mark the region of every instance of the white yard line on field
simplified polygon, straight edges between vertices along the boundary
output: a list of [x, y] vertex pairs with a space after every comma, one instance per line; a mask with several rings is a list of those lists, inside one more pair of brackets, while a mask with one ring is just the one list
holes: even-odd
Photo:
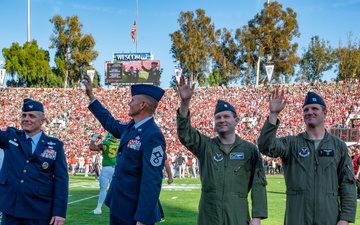
[[94, 195], [96, 196], [92, 196], [85, 198], [74, 201], [68, 203], [68, 205], [76, 203], [87, 200], [93, 198], [100, 196], [98, 195]]

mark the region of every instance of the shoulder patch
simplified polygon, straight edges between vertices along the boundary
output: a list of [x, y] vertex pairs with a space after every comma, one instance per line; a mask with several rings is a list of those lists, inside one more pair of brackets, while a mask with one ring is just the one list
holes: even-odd
[[152, 153], [150, 160], [151, 165], [155, 167], [156, 167], [160, 166], [163, 160], [164, 155], [164, 151], [161, 146], [160, 144], [158, 147], [153, 148]]

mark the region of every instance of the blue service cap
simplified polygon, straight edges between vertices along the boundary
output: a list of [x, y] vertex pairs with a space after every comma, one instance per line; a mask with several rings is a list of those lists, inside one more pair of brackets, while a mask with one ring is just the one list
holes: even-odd
[[153, 85], [143, 84], [137, 84], [131, 86], [131, 92], [132, 96], [134, 96], [140, 94], [147, 95], [154, 98], [157, 102], [159, 102], [164, 94], [166, 92], [161, 88]]
[[308, 92], [304, 102], [303, 107], [304, 107], [309, 104], [318, 104], [322, 105], [326, 107], [326, 105], [322, 98], [317, 94], [313, 92]]
[[222, 100], [218, 100], [215, 110], [215, 111], [214, 115], [220, 112], [225, 111], [231, 111], [235, 113], [237, 115], [235, 108], [231, 104], [227, 102]]
[[23, 103], [22, 112], [37, 111], [44, 112], [44, 108], [42, 103], [31, 99], [30, 98], [26, 98]]

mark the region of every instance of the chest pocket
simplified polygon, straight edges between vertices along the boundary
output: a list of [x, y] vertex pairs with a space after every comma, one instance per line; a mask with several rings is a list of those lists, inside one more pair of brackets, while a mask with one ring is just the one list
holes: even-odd
[[119, 163], [118, 163], [120, 167], [125, 169], [125, 170], [134, 172], [141, 171], [142, 161], [142, 153], [143, 152], [128, 148], [125, 147], [122, 151], [121, 155], [117, 157], [119, 157]]
[[242, 174], [246, 174], [251, 172], [251, 163], [248, 163], [249, 159], [250, 158], [244, 158], [242, 159], [229, 159], [229, 164], [233, 171], [234, 176], [241, 176]]
[[35, 160], [39, 161], [37, 163], [39, 167], [38, 169], [42, 172], [52, 172], [53, 168], [53, 166], [54, 160], [52, 159], [47, 158], [43, 157], [40, 157], [40, 156]]
[[248, 189], [247, 191], [248, 185], [246, 185], [250, 182], [251, 170], [251, 165], [250, 158], [244, 158], [242, 159], [229, 159], [229, 165], [232, 170], [232, 178], [230, 182], [232, 183], [232, 194], [239, 197], [246, 197], [247, 195]]
[[340, 158], [338, 151], [337, 151], [333, 149], [321, 149], [317, 151], [317, 156], [319, 160], [319, 165], [323, 166], [322, 167], [323, 173], [327, 173], [336, 174], [337, 172], [337, 168]]

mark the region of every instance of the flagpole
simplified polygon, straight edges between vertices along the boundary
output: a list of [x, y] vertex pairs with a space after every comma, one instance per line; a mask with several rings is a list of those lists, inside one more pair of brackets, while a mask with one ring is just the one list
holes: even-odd
[[28, 13], [27, 18], [27, 42], [30, 42], [30, 0], [28, 0], [28, 5], [27, 9]]
[[136, 0], [136, 25], [137, 27], [135, 32], [136, 44], [136, 53], [138, 53], [138, 0]]

